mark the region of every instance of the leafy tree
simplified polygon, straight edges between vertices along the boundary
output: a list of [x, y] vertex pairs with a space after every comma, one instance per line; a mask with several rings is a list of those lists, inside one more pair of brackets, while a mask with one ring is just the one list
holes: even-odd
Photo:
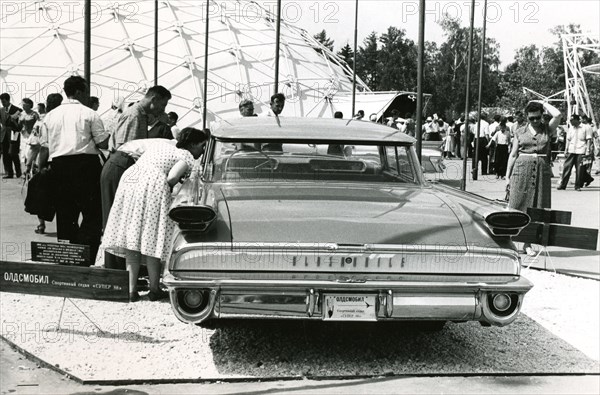
[[376, 32], [373, 32], [366, 37], [363, 43], [363, 46], [359, 47], [356, 62], [356, 72], [360, 77], [371, 89], [375, 90], [379, 83], [380, 66], [378, 60], [378, 38]]
[[[427, 79], [434, 81], [432, 106], [439, 113], [444, 113], [449, 117], [455, 118], [464, 112], [467, 68], [469, 29], [465, 27], [461, 27], [458, 21], [447, 16], [439, 22], [444, 32], [445, 40], [440, 46], [437, 54], [430, 54], [429, 60], [435, 64], [425, 67]], [[483, 76], [482, 106], [490, 105], [496, 102], [497, 88], [499, 77], [499, 46], [493, 38], [486, 37]], [[481, 29], [475, 29], [473, 37], [473, 48], [471, 70], [470, 102], [474, 109], [477, 103], [479, 76], [479, 69], [482, 33]], [[433, 48], [430, 43], [429, 48]]]
[[351, 68], [355, 67], [354, 66], [354, 52], [351, 47], [347, 42], [346, 45], [342, 47], [338, 53], [336, 54]]
[[[318, 33], [313, 36], [316, 40], [331, 51], [333, 52], [334, 46], [334, 40], [328, 38], [325, 30], [322, 30], [322, 31]], [[323, 52], [319, 49], [316, 51], [320, 53]]]
[[379, 40], [381, 47], [378, 54], [378, 64], [380, 69], [379, 78], [377, 82], [377, 90], [416, 90], [417, 72], [417, 47], [414, 42], [406, 37], [406, 30], [393, 27], [389, 27], [386, 33], [382, 34]]

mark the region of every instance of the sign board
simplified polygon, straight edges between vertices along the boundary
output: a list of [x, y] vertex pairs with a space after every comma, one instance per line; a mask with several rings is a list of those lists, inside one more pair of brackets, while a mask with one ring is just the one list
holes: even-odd
[[339, 321], [376, 321], [376, 295], [325, 295], [324, 302], [324, 320]]
[[90, 247], [85, 245], [62, 243], [39, 242], [31, 241], [32, 257], [32, 261], [54, 263], [69, 265], [76, 265], [89, 266], [91, 262], [90, 251]]
[[547, 224], [536, 222], [532, 222], [521, 231], [519, 235], [512, 238], [515, 241], [529, 243], [533, 243], [545, 246], [551, 246], [589, 250], [596, 250], [598, 239], [598, 229], [584, 228], [563, 225], [551, 224]]
[[528, 208], [527, 213], [530, 217], [532, 222], [537, 222], [557, 224], [570, 225], [571, 221], [572, 213], [567, 211], [551, 210], [547, 209], [533, 208]]
[[512, 238], [513, 241], [538, 244], [544, 246], [552, 246], [590, 250], [596, 250], [598, 239], [598, 229], [576, 227], [570, 226], [571, 220], [571, 212], [555, 210], [535, 208], [528, 208], [527, 213], [533, 221], [521, 231], [519, 235]]
[[110, 301], [115, 302], [129, 302], [128, 271], [114, 270], [95, 267], [63, 266], [64, 265], [15, 262], [0, 261], [0, 291], [7, 292], [74, 298]]

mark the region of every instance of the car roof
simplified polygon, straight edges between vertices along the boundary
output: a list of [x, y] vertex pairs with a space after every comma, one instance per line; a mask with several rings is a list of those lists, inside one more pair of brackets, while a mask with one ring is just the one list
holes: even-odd
[[211, 132], [216, 139], [227, 141], [248, 141], [255, 140], [266, 141], [270, 140], [279, 141], [299, 141], [308, 140], [314, 142], [327, 142], [331, 141], [363, 143], [391, 143], [412, 144], [417, 140], [398, 130], [381, 124], [365, 121], [325, 118], [270, 117], [263, 117], [247, 117], [223, 121], [213, 124]]

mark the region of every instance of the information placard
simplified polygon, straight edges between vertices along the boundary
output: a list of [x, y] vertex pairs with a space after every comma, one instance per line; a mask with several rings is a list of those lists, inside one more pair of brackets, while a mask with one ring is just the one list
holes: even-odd
[[128, 272], [121, 270], [113, 270], [96, 267], [65, 266], [53, 264], [47, 264], [0, 261], [0, 291], [50, 296], [111, 301], [116, 302], [129, 302]]
[[91, 261], [90, 252], [90, 247], [86, 245], [62, 243], [42, 242], [31, 241], [32, 257], [32, 261], [54, 263], [69, 265], [80, 265], [89, 266]]

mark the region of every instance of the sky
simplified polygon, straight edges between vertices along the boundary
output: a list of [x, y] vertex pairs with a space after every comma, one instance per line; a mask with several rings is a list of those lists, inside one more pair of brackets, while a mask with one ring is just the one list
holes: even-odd
[[[512, 62], [517, 49], [528, 44], [551, 45], [556, 39], [549, 31], [552, 27], [573, 23], [580, 24], [584, 32], [589, 33], [600, 39], [600, 0], [540, 0], [536, 1], [498, 0], [494, 1], [488, 0], [487, 36], [495, 38], [500, 45], [500, 56], [503, 67]], [[334, 39], [334, 48], [336, 52], [347, 43], [353, 46], [354, 28], [355, 0], [282, 0], [282, 14], [283, 18], [305, 29], [311, 34], [315, 34], [325, 29], [330, 38]], [[418, 12], [419, 0], [359, 0], [358, 46], [373, 30], [379, 35], [387, 30], [389, 26], [405, 29], [408, 37], [417, 42], [419, 17]], [[440, 43], [444, 41], [443, 32], [437, 23], [445, 13], [461, 20], [463, 26], [469, 26], [471, 0], [450, 1], [442, 0], [436, 1], [426, 0], [426, 17], [425, 40]], [[475, 27], [481, 27], [483, 23], [483, 0], [477, 0], [475, 8]], [[274, 7], [275, 0], [268, 0], [263, 3], [268, 7]]]

